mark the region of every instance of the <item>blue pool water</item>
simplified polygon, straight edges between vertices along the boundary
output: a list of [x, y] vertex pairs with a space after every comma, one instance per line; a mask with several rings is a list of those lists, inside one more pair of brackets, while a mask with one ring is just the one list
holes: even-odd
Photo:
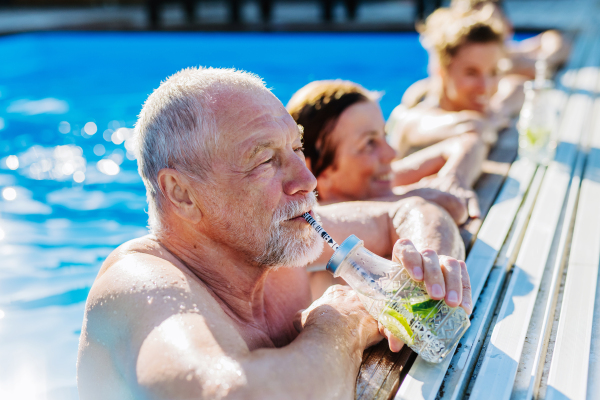
[[85, 299], [102, 261], [119, 244], [146, 233], [145, 191], [136, 169], [136, 162], [127, 150], [133, 124], [144, 100], [164, 78], [182, 68], [192, 66], [236, 67], [261, 75], [285, 105], [295, 90], [312, 80], [338, 78], [353, 80], [372, 90], [386, 91], [381, 103], [386, 118], [410, 84], [426, 75], [426, 55], [415, 34], [230, 34], [182, 33], [42, 33], [0, 37], [0, 200], [0, 399], [76, 399], [75, 364]]

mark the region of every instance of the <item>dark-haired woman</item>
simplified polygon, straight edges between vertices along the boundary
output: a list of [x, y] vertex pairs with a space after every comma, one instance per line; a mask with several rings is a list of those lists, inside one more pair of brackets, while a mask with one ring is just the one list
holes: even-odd
[[484, 147], [477, 134], [466, 134], [422, 150], [396, 161], [397, 155], [393, 148], [386, 142], [385, 123], [378, 101], [378, 93], [372, 92], [353, 82], [338, 80], [312, 82], [295, 93], [286, 108], [304, 131], [304, 151], [307, 165], [316, 177], [320, 205], [345, 201], [377, 199], [397, 199], [401, 196], [417, 195], [441, 205], [449, 211], [458, 223], [462, 223], [467, 216], [463, 207], [456, 207], [455, 198], [444, 193], [450, 193], [468, 205], [468, 213], [475, 218], [479, 213], [476, 196], [471, 189], [474, 180], [478, 177], [484, 153]]
[[[303, 143], [307, 166], [317, 178], [318, 200], [321, 205], [347, 201], [368, 200], [387, 200], [392, 201], [411, 196], [418, 196], [435, 203], [450, 213], [440, 213], [442, 219], [452, 218], [459, 224], [466, 220], [468, 210], [471, 216], [479, 216], [476, 196], [470, 188], [480, 171], [480, 165], [484, 155], [484, 146], [477, 134], [467, 134], [437, 144], [395, 162], [396, 153], [386, 141], [385, 124], [378, 102], [378, 95], [348, 81], [314, 81], [298, 91], [287, 104], [287, 109], [304, 131]], [[320, 296], [331, 284], [343, 282], [333, 280], [328, 272], [314, 272], [324, 269], [317, 265], [310, 276], [313, 296]], [[408, 209], [411, 217], [424, 221], [440, 242], [450, 240], [437, 227], [453, 223], [420, 214], [419, 209]], [[446, 192], [431, 188], [431, 186], [447, 190]], [[407, 232], [414, 228], [407, 226]]]

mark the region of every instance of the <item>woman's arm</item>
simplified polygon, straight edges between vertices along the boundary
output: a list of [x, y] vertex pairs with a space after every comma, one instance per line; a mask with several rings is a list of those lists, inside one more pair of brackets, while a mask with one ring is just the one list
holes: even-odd
[[472, 111], [449, 112], [423, 105], [409, 109], [402, 105], [395, 109], [387, 123], [386, 128], [391, 140], [390, 145], [396, 149], [399, 157], [406, 155], [411, 149], [422, 148], [471, 132], [482, 136], [490, 145], [495, 141], [495, 135], [487, 135], [496, 129], [479, 113]]
[[[405, 192], [420, 187], [436, 188], [445, 191], [463, 199], [469, 206], [469, 214], [473, 217], [479, 216], [479, 212], [475, 196], [471, 189], [474, 183], [481, 173], [481, 165], [487, 152], [486, 146], [477, 134], [468, 133], [455, 138], [449, 139], [416, 152], [405, 158], [394, 162], [392, 168], [394, 175], [393, 185], [402, 187], [395, 190], [397, 192]], [[421, 179], [435, 175], [435, 177], [421, 182]]]

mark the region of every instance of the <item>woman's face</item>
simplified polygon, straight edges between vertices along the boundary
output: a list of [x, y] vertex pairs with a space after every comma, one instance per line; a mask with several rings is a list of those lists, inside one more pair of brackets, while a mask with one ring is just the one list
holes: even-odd
[[481, 112], [485, 112], [489, 103], [491, 96], [496, 92], [499, 78], [498, 73], [498, 63], [503, 56], [502, 47], [496, 43], [471, 43], [461, 47], [448, 66], [440, 69], [444, 91], [443, 96], [447, 102], [448, 111], [454, 111], [471, 110]]
[[385, 123], [379, 105], [374, 102], [369, 101], [354, 104], [346, 109], [339, 117], [333, 131], [330, 133], [332, 142], [336, 145], [334, 162], [317, 177], [317, 188], [321, 201], [337, 201], [362, 200], [384, 196], [391, 194], [391, 163], [395, 156], [395, 151], [386, 143], [384, 127]]

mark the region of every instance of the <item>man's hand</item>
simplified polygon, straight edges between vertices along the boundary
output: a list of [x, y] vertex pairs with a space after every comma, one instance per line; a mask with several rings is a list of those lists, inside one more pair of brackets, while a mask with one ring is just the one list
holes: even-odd
[[294, 322], [295, 329], [300, 332], [305, 328], [312, 325], [318, 325], [323, 329], [330, 329], [341, 328], [349, 332], [358, 340], [361, 348], [366, 348], [379, 342], [382, 338], [379, 332], [377, 323], [364, 307], [356, 292], [347, 286], [337, 285], [333, 285], [318, 299], [311, 304], [309, 308], [299, 311], [296, 315]]
[[398, 262], [405, 267], [412, 279], [416, 281], [424, 281], [429, 296], [435, 300], [444, 299], [450, 307], [460, 306], [469, 314], [473, 311], [473, 305], [471, 294], [471, 288], [469, 276], [464, 262], [447, 256], [438, 256], [434, 250], [425, 249], [420, 253], [409, 239], [400, 239], [395, 243], [392, 260]]
[[294, 325], [299, 332], [312, 325], [319, 325], [321, 329], [331, 329], [340, 328], [350, 333], [352, 338], [359, 340], [359, 348], [363, 350], [381, 341], [384, 336], [388, 339], [390, 350], [397, 352], [402, 348], [403, 342], [394, 336], [371, 316], [365, 308], [355, 291], [347, 286], [336, 285], [329, 287], [327, 291], [308, 308], [297, 313]]
[[[378, 342], [384, 337], [388, 339], [390, 350], [397, 352], [403, 347], [402, 341], [394, 336], [382, 325], [377, 323], [364, 307], [357, 294], [347, 286], [333, 285], [327, 291], [308, 308], [297, 313], [294, 323], [295, 328], [300, 332], [306, 327], [317, 324], [321, 329], [332, 330], [339, 329], [350, 332], [352, 337], [357, 339], [359, 348], [364, 349]], [[405, 267], [412, 279], [416, 281], [424, 281], [429, 296], [435, 300], [444, 299], [450, 307], [461, 306], [469, 315], [472, 311], [471, 286], [465, 262], [446, 256], [438, 256], [434, 250], [427, 249], [422, 252], [418, 251], [411, 241], [407, 239], [399, 239], [394, 246], [392, 260], [401, 264]]]

